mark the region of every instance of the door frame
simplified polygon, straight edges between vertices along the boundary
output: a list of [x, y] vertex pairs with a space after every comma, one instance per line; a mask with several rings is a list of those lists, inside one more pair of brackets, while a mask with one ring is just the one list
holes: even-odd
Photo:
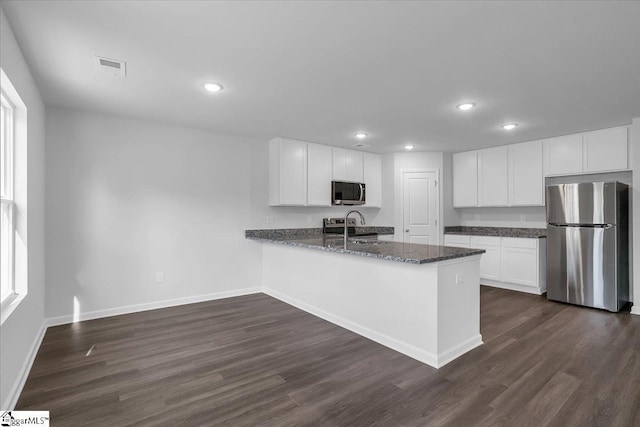
[[405, 192], [404, 183], [405, 174], [410, 173], [435, 173], [436, 177], [436, 188], [437, 192], [436, 199], [437, 206], [436, 206], [438, 225], [438, 245], [443, 246], [444, 230], [444, 224], [443, 217], [444, 213], [442, 183], [442, 179], [441, 170], [437, 168], [433, 169], [419, 168], [420, 169], [410, 168], [408, 169], [401, 169], [399, 173], [400, 187], [399, 207], [396, 212], [396, 222], [395, 226], [399, 233], [397, 231], [395, 240], [402, 242], [404, 241], [404, 208], [405, 204], [404, 195]]

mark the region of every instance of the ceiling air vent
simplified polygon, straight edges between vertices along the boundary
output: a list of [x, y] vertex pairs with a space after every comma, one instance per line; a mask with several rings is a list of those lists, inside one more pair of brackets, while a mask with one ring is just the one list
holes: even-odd
[[126, 76], [126, 62], [122, 61], [95, 56], [94, 55], [94, 60], [96, 68], [101, 71], [110, 74], [110, 75], [123, 77]]

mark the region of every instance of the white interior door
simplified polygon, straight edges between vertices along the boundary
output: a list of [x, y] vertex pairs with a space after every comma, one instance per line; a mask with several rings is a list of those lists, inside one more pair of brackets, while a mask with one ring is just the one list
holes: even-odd
[[405, 172], [403, 175], [403, 241], [406, 243], [411, 243], [439, 245], [439, 219], [437, 172]]

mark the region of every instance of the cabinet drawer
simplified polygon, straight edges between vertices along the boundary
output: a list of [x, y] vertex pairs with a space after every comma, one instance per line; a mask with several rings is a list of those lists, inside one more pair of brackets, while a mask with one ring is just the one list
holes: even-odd
[[502, 245], [505, 247], [519, 248], [536, 249], [537, 247], [538, 239], [534, 238], [503, 238]]
[[501, 246], [501, 237], [485, 236], [470, 236], [470, 243], [471, 247], [476, 247], [473, 245], [490, 246]]
[[445, 245], [453, 246], [464, 245], [468, 247], [470, 243], [470, 236], [462, 235], [448, 235], [450, 234], [444, 236]]

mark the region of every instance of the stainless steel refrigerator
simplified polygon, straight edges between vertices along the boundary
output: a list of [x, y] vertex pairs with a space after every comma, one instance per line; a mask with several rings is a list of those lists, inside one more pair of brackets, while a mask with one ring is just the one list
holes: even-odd
[[547, 236], [547, 299], [615, 311], [619, 311], [629, 299], [628, 222], [628, 186], [616, 181], [547, 185], [546, 190], [548, 231]]

